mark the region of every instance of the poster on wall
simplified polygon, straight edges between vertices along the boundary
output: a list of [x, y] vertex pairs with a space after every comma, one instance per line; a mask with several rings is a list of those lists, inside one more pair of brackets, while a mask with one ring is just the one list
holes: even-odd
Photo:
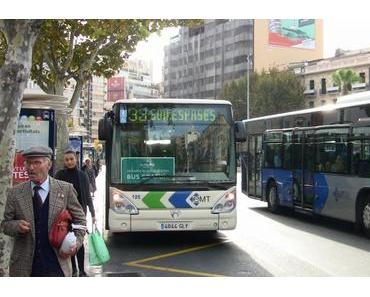
[[22, 156], [22, 151], [32, 146], [39, 145], [48, 146], [54, 150], [55, 146], [54, 119], [54, 110], [38, 109], [26, 109], [22, 108], [19, 119], [16, 134], [16, 152], [14, 161], [13, 178], [13, 185], [28, 180], [28, 176], [24, 166], [24, 159]]
[[269, 22], [269, 46], [275, 46], [286, 47], [308, 49], [315, 49], [315, 19], [270, 19]]

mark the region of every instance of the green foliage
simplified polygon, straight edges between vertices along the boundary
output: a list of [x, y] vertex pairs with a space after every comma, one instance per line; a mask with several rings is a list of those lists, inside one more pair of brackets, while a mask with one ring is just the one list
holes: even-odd
[[130, 53], [134, 52], [138, 42], [146, 39], [152, 32], [158, 32], [166, 27], [184, 25], [195, 25], [201, 22], [197, 20], [166, 20], [132, 19], [115, 20], [111, 19], [96, 20], [92, 19], [84, 20], [46, 20], [34, 48], [33, 63], [31, 76], [43, 90], [49, 93], [58, 93], [62, 92], [69, 79], [73, 78], [80, 85], [84, 83], [94, 75], [108, 78], [114, 75], [122, 66], [127, 59]]
[[[279, 71], [274, 68], [269, 71], [270, 72], [254, 73], [250, 75], [250, 118], [255, 117], [291, 111], [304, 108], [304, 88], [300, 80], [292, 72], [286, 71]], [[226, 84], [219, 97], [232, 102], [234, 113], [234, 118], [237, 120], [246, 119], [247, 101], [246, 103], [247, 93], [247, 78], [245, 77], [238, 81]]]
[[339, 87], [339, 89], [342, 95], [345, 95], [349, 93], [352, 89], [352, 84], [360, 81], [360, 79], [359, 75], [354, 72], [353, 70], [349, 69], [339, 69], [334, 73], [332, 74], [332, 78], [334, 85]]

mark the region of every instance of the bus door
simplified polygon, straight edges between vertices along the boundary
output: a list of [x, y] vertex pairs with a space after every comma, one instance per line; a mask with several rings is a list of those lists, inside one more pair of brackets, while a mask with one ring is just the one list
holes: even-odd
[[315, 143], [314, 145], [313, 139], [314, 133], [312, 131], [294, 130], [293, 143], [293, 174], [292, 193], [294, 201], [294, 205], [297, 206], [312, 209], [313, 205], [314, 187], [313, 173], [314, 155]]
[[262, 147], [262, 135], [251, 135], [248, 139], [248, 155], [247, 160], [248, 164], [247, 169], [248, 167], [248, 196], [257, 197], [261, 197], [262, 195], [261, 177]]

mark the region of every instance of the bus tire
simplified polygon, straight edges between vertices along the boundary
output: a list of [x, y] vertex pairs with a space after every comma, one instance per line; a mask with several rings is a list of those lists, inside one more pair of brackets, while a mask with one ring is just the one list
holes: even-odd
[[362, 204], [361, 209], [360, 215], [361, 217], [361, 224], [363, 231], [368, 238], [370, 238], [370, 198], [369, 196], [365, 198]]
[[280, 210], [278, 194], [277, 186], [276, 186], [275, 182], [271, 182], [269, 185], [267, 193], [267, 197], [268, 207], [269, 211], [273, 213], [278, 213]]

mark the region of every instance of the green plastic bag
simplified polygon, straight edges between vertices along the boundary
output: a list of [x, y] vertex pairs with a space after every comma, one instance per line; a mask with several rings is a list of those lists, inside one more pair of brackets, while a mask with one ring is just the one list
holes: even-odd
[[110, 255], [103, 238], [100, 233], [96, 227], [97, 226], [93, 226], [92, 231], [88, 236], [89, 261], [91, 266], [98, 266], [102, 265], [110, 260]]

